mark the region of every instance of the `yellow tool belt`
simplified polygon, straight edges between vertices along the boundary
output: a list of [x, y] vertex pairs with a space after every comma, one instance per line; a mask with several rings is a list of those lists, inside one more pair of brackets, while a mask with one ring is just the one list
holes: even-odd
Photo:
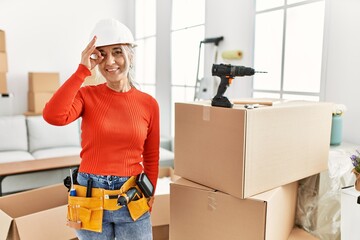
[[[93, 188], [91, 197], [86, 197], [87, 188], [85, 186], [73, 185], [76, 190], [76, 196], [68, 196], [68, 211], [67, 216], [68, 222], [68, 226], [78, 229], [84, 229], [97, 232], [102, 232], [102, 228], [103, 210], [117, 210], [123, 207], [117, 205], [118, 196], [123, 193], [127, 192], [128, 188], [135, 187], [141, 192], [136, 183], [136, 177], [132, 176], [125, 182], [119, 190], [108, 190], [100, 188]], [[131, 218], [135, 221], [149, 210], [148, 199], [143, 196], [139, 199], [134, 201], [130, 201], [127, 206], [129, 210]]]

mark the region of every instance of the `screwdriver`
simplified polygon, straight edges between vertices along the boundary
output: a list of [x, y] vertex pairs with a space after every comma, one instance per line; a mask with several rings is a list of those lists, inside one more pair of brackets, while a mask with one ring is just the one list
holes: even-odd
[[70, 196], [76, 196], [77, 194], [76, 193], [76, 189], [74, 187], [73, 180], [72, 171], [70, 168], [70, 175], [71, 183]]

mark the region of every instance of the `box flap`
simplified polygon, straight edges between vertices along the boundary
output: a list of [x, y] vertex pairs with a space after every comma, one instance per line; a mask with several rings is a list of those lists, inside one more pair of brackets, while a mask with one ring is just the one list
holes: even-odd
[[0, 239], [7, 239], [7, 238], [11, 224], [13, 219], [0, 209], [0, 223], [1, 221], [0, 228]]
[[22, 217], [16, 219], [18, 234], [19, 232], [20, 239], [35, 239], [39, 240], [58, 239], [72, 239], [76, 237], [75, 230], [67, 226], [66, 227], [66, 222], [67, 206], [65, 205], [35, 213]]
[[178, 179], [173, 183], [170, 184], [176, 184], [182, 186], [194, 188], [202, 190], [211, 191], [216, 191], [213, 189], [208, 187], [191, 181], [181, 177]]
[[67, 188], [62, 184], [58, 184], [28, 191], [10, 195], [4, 196], [0, 198], [0, 209], [7, 213], [11, 218], [17, 218], [25, 215], [63, 205], [67, 203]]

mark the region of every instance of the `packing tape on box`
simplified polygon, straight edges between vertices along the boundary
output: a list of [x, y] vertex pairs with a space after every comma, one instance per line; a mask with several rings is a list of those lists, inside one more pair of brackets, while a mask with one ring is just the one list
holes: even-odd
[[242, 51], [238, 50], [232, 50], [230, 51], [223, 51], [222, 54], [222, 58], [224, 59], [233, 60], [237, 60], [241, 59], [243, 55]]
[[203, 116], [203, 121], [210, 121], [210, 107], [208, 106], [203, 106], [203, 114], [202, 118]]
[[216, 197], [214, 192], [209, 192], [207, 197], [208, 201], [208, 210], [213, 211], [217, 209], [217, 202]]

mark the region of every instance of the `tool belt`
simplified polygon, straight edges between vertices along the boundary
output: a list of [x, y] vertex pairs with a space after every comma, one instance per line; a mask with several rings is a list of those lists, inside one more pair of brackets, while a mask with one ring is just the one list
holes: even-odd
[[[117, 210], [123, 207], [117, 205], [118, 196], [123, 193], [127, 192], [128, 188], [135, 187], [141, 192], [136, 183], [136, 176], [132, 176], [125, 182], [119, 190], [108, 190], [101, 188], [93, 188], [92, 191], [91, 197], [86, 197], [87, 187], [78, 185], [74, 185], [76, 192], [76, 196], [72, 196], [68, 195], [68, 208], [67, 217], [68, 221], [67, 225], [76, 229], [84, 229], [97, 232], [102, 232], [102, 228], [103, 210]], [[128, 202], [127, 208], [128, 207], [131, 218], [135, 221], [150, 209], [147, 198], [146, 198], [143, 193], [141, 198], [137, 200]]]

